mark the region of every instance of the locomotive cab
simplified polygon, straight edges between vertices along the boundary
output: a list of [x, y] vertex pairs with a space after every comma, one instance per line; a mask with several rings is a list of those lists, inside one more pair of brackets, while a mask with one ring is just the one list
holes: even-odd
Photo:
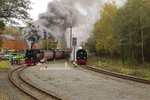
[[34, 51], [32, 50], [26, 50], [25, 57], [25, 65], [36, 65], [36, 56]]
[[40, 50], [36, 49], [32, 49], [30, 50], [26, 50], [25, 57], [25, 65], [36, 65], [36, 63], [41, 62], [39, 61], [43, 58], [43, 54]]
[[77, 52], [76, 56], [77, 60], [77, 63], [80, 64], [85, 65], [87, 62], [87, 51], [83, 49], [79, 49]]

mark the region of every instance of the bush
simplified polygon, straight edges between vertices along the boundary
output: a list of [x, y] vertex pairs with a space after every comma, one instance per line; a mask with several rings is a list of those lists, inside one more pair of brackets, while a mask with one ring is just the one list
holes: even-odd
[[5, 61], [0, 61], [0, 68], [9, 68], [9, 61], [7, 60]]
[[136, 63], [136, 61], [133, 63], [132, 64], [127, 62], [124, 64], [121, 63], [121, 60], [117, 59], [107, 58], [102, 58], [90, 55], [88, 59], [88, 65], [89, 65], [102, 68], [102, 69], [109, 70], [109, 71], [121, 73], [134, 76], [139, 77], [146, 79], [150, 79], [150, 63], [147, 62], [147, 63], [141, 65], [141, 64]]

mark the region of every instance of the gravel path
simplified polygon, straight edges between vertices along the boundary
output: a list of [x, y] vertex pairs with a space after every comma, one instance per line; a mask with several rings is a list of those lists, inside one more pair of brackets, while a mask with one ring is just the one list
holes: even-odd
[[[132, 82], [130, 82], [120, 79], [110, 77], [105, 75], [99, 74], [93, 74], [93, 72], [85, 71], [84, 69], [84, 71], [80, 68], [72, 68], [74, 67], [66, 63], [61, 63], [63, 62], [59, 63], [52, 63], [48, 65], [44, 64], [46, 65], [42, 65], [37, 66], [27, 69], [24, 73], [29, 79], [47, 89], [55, 93], [64, 98], [68, 98], [68, 100], [150, 100], [150, 86]], [[46, 66], [47, 66], [47, 70], [46, 67]]]
[[4, 73], [7, 73], [7, 70], [3, 70], [3, 68], [0, 72], [0, 100], [9, 100], [11, 98], [9, 98], [7, 93], [3, 91], [3, 87], [4, 89], [3, 85], [6, 80], [5, 81], [4, 77], [6, 74], [4, 76]]

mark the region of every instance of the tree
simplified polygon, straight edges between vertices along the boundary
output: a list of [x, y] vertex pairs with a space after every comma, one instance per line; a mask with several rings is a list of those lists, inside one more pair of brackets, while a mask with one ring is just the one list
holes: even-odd
[[87, 40], [89, 41], [85, 44], [85, 48], [89, 50], [89, 52], [96, 53], [95, 44], [95, 40], [93, 36], [92, 36]]
[[4, 22], [2, 21], [0, 21], [0, 31], [2, 31], [5, 26]]
[[[15, 24], [20, 24], [15, 20], [22, 20], [23, 22], [27, 22], [31, 20], [31, 19], [27, 11], [30, 9], [31, 9], [30, 4], [31, 4], [30, 0], [0, 0], [0, 31], [3, 31], [3, 27], [4, 28], [6, 23]], [[0, 42], [1, 43], [2, 43], [1, 39]]]
[[117, 8], [114, 3], [112, 4], [106, 3], [103, 9], [100, 13], [100, 17], [99, 21], [95, 24], [95, 29], [93, 30], [93, 34], [95, 38], [95, 42], [96, 52], [97, 52], [101, 55], [113, 56], [111, 55], [114, 54], [114, 53], [122, 57], [122, 59], [123, 63], [125, 59], [127, 59], [131, 62], [138, 61], [142, 63], [144, 63], [144, 61], [150, 61], [150, 35], [150, 0], [128, 0], [124, 6], [120, 8]]
[[135, 60], [136, 59], [141, 62], [143, 63], [145, 58], [149, 58], [150, 53], [148, 53], [150, 45], [149, 46], [150, 38], [150, 28], [149, 30], [150, 24], [150, 10], [149, 12], [150, 6], [150, 1], [148, 0], [128, 0], [128, 2], [120, 9], [119, 10], [117, 14], [116, 19], [113, 26], [115, 32], [117, 36], [119, 41], [120, 47], [124, 47], [124, 48], [126, 51], [126, 56], [131, 59], [131, 61]]
[[20, 32], [17, 28], [10, 26], [6, 26], [3, 28], [4, 29], [0, 31], [2, 35], [3, 34], [7, 34], [14, 35], [20, 33]]
[[112, 56], [116, 51], [117, 53], [117, 41], [114, 36], [112, 25], [113, 22], [116, 15], [118, 9], [115, 4], [115, 3], [112, 4], [106, 3], [103, 9], [100, 14], [101, 15], [99, 21], [96, 23], [95, 28], [93, 32], [94, 36], [96, 39], [96, 49], [98, 53], [99, 51], [99, 54], [105, 55], [109, 56], [110, 55]]
[[14, 23], [17, 24], [16, 18], [18, 20], [23, 20], [21, 21], [26, 22], [30, 20], [30, 17], [27, 11], [32, 8], [30, 6], [31, 2], [28, 0], [0, 0], [0, 23], [6, 23], [8, 22], [14, 24]]

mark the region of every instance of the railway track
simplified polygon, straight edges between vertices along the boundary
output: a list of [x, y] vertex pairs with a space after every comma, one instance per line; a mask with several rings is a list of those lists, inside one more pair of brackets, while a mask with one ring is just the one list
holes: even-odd
[[94, 67], [93, 67], [86, 65], [81, 65], [83, 66], [79, 66], [81, 67], [95, 72], [100, 73], [111, 76], [124, 79], [137, 82], [150, 85], [150, 80], [147, 80], [136, 77], [128, 75], [118, 73], [109, 71], [102, 69]]
[[30, 67], [26, 67], [20, 66], [22, 67], [19, 67], [10, 71], [8, 75], [9, 78], [12, 83], [22, 91], [28, 95], [32, 98], [38, 100], [62, 100], [60, 97], [56, 96], [48, 91], [44, 89], [43, 89], [39, 86], [36, 85], [30, 81], [21, 74], [24, 69], [25, 71], [25, 69]]

